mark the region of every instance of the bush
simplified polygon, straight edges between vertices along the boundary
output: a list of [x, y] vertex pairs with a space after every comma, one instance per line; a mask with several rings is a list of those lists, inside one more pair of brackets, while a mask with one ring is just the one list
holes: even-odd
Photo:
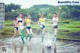
[[72, 25], [68, 25], [70, 26], [67, 26], [67, 28], [80, 28], [80, 25], [74, 25], [76, 26]]
[[13, 35], [13, 28], [9, 27], [8, 28], [4, 28], [1, 32], [1, 35]]
[[4, 25], [7, 26], [13, 26], [14, 22], [13, 24], [13, 20], [8, 20], [4, 22]]
[[75, 22], [70, 22], [70, 24], [76, 25], [80, 25], [80, 21], [73, 21]]
[[70, 20], [62, 20], [59, 22], [64, 23], [70, 23], [72, 21]]

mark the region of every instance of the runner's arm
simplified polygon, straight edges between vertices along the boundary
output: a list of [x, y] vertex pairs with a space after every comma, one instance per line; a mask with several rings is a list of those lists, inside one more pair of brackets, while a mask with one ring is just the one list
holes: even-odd
[[57, 13], [57, 17], [61, 16], [60, 15], [61, 7], [59, 7], [59, 12]]

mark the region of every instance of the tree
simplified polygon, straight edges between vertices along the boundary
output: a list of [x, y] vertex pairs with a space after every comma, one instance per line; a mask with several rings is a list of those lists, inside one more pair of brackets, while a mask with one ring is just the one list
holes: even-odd
[[13, 9], [15, 11], [21, 9], [21, 6], [16, 4], [10, 3], [12, 4], [5, 5], [5, 11], [7, 12], [11, 12]]

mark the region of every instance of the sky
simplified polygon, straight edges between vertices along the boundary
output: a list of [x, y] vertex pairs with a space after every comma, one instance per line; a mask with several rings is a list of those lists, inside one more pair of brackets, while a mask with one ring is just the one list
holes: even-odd
[[28, 8], [34, 5], [43, 4], [56, 5], [57, 5], [57, 0], [0, 0], [0, 2], [4, 2], [6, 4], [14, 3], [15, 4], [20, 4], [21, 6], [21, 8]]
[[54, 5], [58, 5], [58, 1], [73, 1], [71, 0], [0, 0], [0, 2], [5, 2], [3, 3], [8, 4], [12, 3], [21, 5], [21, 8], [29, 8], [33, 6], [33, 5], [44, 4]]

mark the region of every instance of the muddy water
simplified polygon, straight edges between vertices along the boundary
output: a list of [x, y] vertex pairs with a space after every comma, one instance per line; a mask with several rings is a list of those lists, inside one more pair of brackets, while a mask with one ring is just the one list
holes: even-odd
[[[21, 38], [19, 37], [11, 39], [13, 38], [0, 39], [2, 40], [0, 41], [2, 41], [6, 44], [7, 52], [8, 53], [14, 53], [14, 52], [13, 48], [14, 50], [13, 42], [18, 48], [18, 49], [17, 53], [19, 53], [19, 47], [22, 46], [24, 47], [23, 52], [24, 53], [54, 53], [54, 42], [52, 41], [52, 37], [50, 36], [44, 36], [44, 40], [42, 43], [41, 39], [42, 40], [41, 36], [34, 36], [31, 41], [24, 39], [25, 40], [25, 44], [22, 44]], [[80, 53], [80, 42], [66, 41], [58, 41], [58, 39], [56, 43], [57, 49], [57, 53]], [[51, 45], [51, 49], [47, 48], [48, 45]], [[28, 49], [30, 46], [30, 50]], [[0, 52], [1, 53], [1, 49]], [[0, 44], [1, 44], [1, 43], [0, 42]]]

